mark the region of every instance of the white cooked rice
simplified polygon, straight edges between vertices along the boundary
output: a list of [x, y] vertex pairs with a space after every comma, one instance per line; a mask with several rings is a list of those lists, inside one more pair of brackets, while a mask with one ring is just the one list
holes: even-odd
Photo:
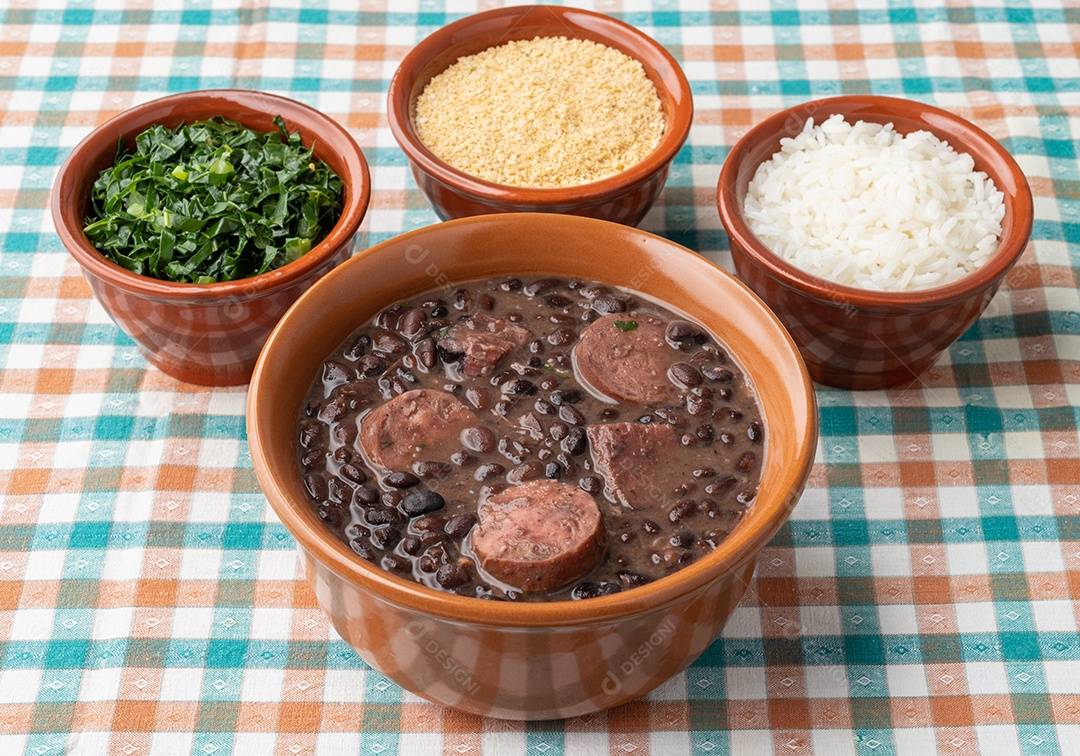
[[985, 173], [974, 170], [974, 160], [924, 130], [901, 136], [892, 127], [859, 121], [852, 125], [837, 113], [817, 127], [810, 118], [799, 136], [782, 139], [780, 151], [759, 167], [749, 185], [743, 215], [754, 234], [776, 254], [809, 273], [845, 285], [885, 291], [915, 290], [947, 284], [980, 267], [996, 251], [1004, 215], [1003, 195]]

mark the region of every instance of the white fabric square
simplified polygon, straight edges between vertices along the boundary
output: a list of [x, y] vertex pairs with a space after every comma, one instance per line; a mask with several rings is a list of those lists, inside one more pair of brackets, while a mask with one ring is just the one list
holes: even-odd
[[964, 669], [968, 692], [971, 695], [1007, 695], [1010, 691], [1007, 670], [1003, 662], [993, 661], [983, 662], [965, 662]]
[[240, 700], [247, 702], [251, 701], [264, 702], [275, 702], [281, 700], [285, 676], [285, 669], [246, 669], [243, 673], [243, 679], [241, 685]]
[[[81, 684], [79, 688], [78, 700], [86, 702], [101, 701], [114, 701], [120, 698], [120, 690], [124, 667], [107, 667], [105, 668], [91, 668], [83, 671]], [[101, 753], [108, 752], [104, 749]]]
[[213, 622], [213, 609], [202, 607], [175, 607], [172, 611], [171, 628], [170, 637], [181, 638], [190, 638], [205, 639], [211, 637]]
[[[1041, 633], [1062, 632], [1075, 634], [1077, 630], [1077, 625], [1074, 613], [1075, 609], [1073, 601], [1065, 599], [1056, 599], [1052, 600], [1040, 600], [1031, 602], [1033, 618], [1036, 631]], [[1080, 666], [1074, 663], [1078, 678], [1080, 678]]]
[[824, 606], [799, 606], [800, 635], [804, 637], [819, 635], [839, 635], [843, 634], [841, 610], [839, 606], [831, 605]]
[[960, 633], [968, 633], [979, 634], [988, 633], [993, 634], [998, 631], [997, 615], [995, 605], [991, 602], [983, 602], [960, 602], [953, 605], [953, 610], [955, 617], [957, 629]]
[[886, 679], [889, 695], [893, 697], [927, 697], [929, 692], [926, 676], [926, 669], [920, 664], [889, 664], [885, 666]]
[[177, 667], [167, 667], [162, 670], [160, 687], [158, 697], [161, 701], [199, 701], [202, 697], [203, 670], [199, 668]]
[[1020, 544], [1022, 552], [1025, 572], [1031, 575], [1041, 573], [1058, 573], [1066, 571], [1060, 544], [1056, 542], [1027, 541]]
[[763, 633], [760, 608], [740, 605], [733, 612], [724, 628], [722, 635], [727, 638], [761, 638]]
[[907, 604], [886, 604], [877, 606], [879, 626], [882, 636], [893, 635], [917, 635], [919, 631], [917, 613], [914, 606]]
[[976, 734], [980, 752], [997, 756], [1018, 756], [1023, 753], [1019, 743], [1017, 728], [1013, 725], [976, 725], [974, 729]]
[[266, 607], [255, 607], [251, 612], [249, 636], [253, 639], [268, 640], [290, 640], [293, 612], [292, 608]]
[[900, 577], [912, 575], [910, 551], [908, 545], [892, 544], [871, 545], [870, 550], [872, 566], [872, 574], [876, 577]]
[[794, 550], [795, 564], [795, 572], [801, 578], [826, 577], [834, 577], [836, 573], [835, 549], [831, 547], [803, 547]]
[[985, 543], [980, 542], [976, 543], [959, 543], [945, 544], [945, 548], [949, 575], [986, 575], [989, 569], [989, 563]]
[[51, 639], [54, 625], [55, 610], [50, 608], [24, 608], [15, 610], [12, 618], [8, 637], [9, 641], [46, 641]]
[[731, 700], [763, 700], [767, 698], [767, 680], [764, 667], [743, 667], [733, 666], [724, 668], [727, 697]]
[[63, 576], [65, 561], [68, 551], [60, 549], [50, 549], [48, 550], [32, 550], [27, 553], [24, 563], [23, 579], [27, 581], [57, 581]]
[[358, 701], [363, 700], [366, 681], [366, 670], [339, 669], [326, 669], [323, 678], [323, 701], [330, 702]]
[[804, 668], [804, 672], [807, 695], [809, 699], [846, 699], [850, 694], [849, 682], [843, 667], [831, 664], [826, 666], [808, 665]]
[[[26, 702], [33, 697], [27, 693], [39, 691], [43, 672], [39, 669], [10, 669], [8, 670], [0, 670], [0, 704], [14, 704]], [[13, 751], [5, 751], [5, 753], [13, 753]], [[15, 640], [13, 635], [11, 640]]]

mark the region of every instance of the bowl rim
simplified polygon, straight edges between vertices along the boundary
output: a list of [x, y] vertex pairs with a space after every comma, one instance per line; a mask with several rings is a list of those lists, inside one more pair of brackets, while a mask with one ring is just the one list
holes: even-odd
[[[235, 89], [205, 89], [173, 94], [147, 101], [123, 111], [97, 126], [74, 147], [59, 169], [52, 186], [50, 202], [54, 225], [63, 245], [87, 273], [133, 293], [162, 300], [209, 304], [230, 297], [255, 298], [264, 296], [304, 278], [319, 268], [355, 235], [367, 211], [371, 189], [369, 168], [361, 149], [349, 132], [335, 120], [312, 107], [293, 99], [262, 91]], [[106, 258], [85, 236], [79, 212], [80, 202], [74, 197], [78, 181], [104, 152], [115, 149], [120, 134], [131, 129], [133, 135], [180, 112], [195, 102], [208, 104], [199, 108], [204, 111], [215, 102], [281, 116], [291, 132], [300, 127], [314, 135], [332, 134], [338, 153], [354, 177], [351, 187], [342, 176], [344, 189], [341, 215], [325, 237], [298, 259], [265, 273], [231, 281], [202, 284], [174, 282], [134, 273]]]
[[[876, 95], [843, 95], [804, 102], [773, 114], [750, 129], [739, 139], [726, 158], [718, 179], [717, 206], [733, 251], [737, 248], [782, 285], [816, 299], [867, 310], [898, 312], [939, 308], [964, 300], [976, 292], [995, 285], [1016, 262], [1027, 246], [1033, 223], [1033, 199], [1027, 179], [1014, 158], [997, 140], [975, 124], [947, 110], [914, 100]], [[831, 115], [830, 110], [853, 108], [878, 117], [891, 117], [888, 111], [906, 110], [905, 119], [923, 123], [927, 131], [952, 131], [962, 133], [978, 146], [975, 157], [983, 162], [995, 161], [1002, 165], [1015, 187], [1015, 192], [995, 181], [996, 189], [1012, 196], [1014, 218], [1008, 234], [1000, 239], [996, 250], [981, 267], [948, 284], [909, 291], [878, 291], [833, 282], [805, 271], [777, 255], [751, 231], [743, 216], [742, 205], [735, 192], [747, 154], [757, 145], [771, 139], [796, 118], [800, 128], [807, 118]], [[932, 116], [935, 123], [926, 123], [926, 115]]]
[[[726, 574], [736, 575], [773, 538], [799, 499], [790, 492], [802, 491], [814, 465], [818, 433], [817, 401], [814, 386], [795, 343], [774, 313], [741, 281], [711, 261], [670, 240], [612, 222], [584, 217], [536, 213], [516, 213], [474, 216], [452, 220], [410, 231], [372, 246], [334, 269], [303, 294], [274, 328], [260, 356], [251, 379], [247, 403], [247, 430], [254, 469], [268, 501], [297, 543], [299, 550], [345, 581], [399, 605], [439, 618], [475, 625], [536, 629], [607, 622], [654, 611], [705, 589], [708, 584]], [[291, 329], [307, 317], [307, 310], [315, 307], [321, 292], [355, 266], [373, 265], [380, 255], [392, 255], [394, 249], [407, 249], [448, 224], [470, 226], [525, 223], [532, 219], [578, 227], [599, 223], [644, 237], [641, 245], [664, 245], [668, 250], [691, 256], [702, 275], [723, 277], [756, 307], [760, 318], [777, 336], [776, 358], [797, 369], [802, 384], [786, 386], [794, 406], [806, 409], [796, 436], [797, 457], [778, 470], [771, 470], [777, 493], [765, 502], [759, 496], [754, 505], [766, 509], [756, 527], [736, 527], [717, 549], [672, 575], [630, 590], [585, 601], [495, 602], [440, 591], [403, 579], [357, 557], [316, 518], [303, 515], [279, 481], [279, 471], [271, 461], [262, 440], [265, 409], [261, 409], [264, 383], [274, 381], [279, 366], [273, 365], [277, 351], [292, 339]]]
[[[688, 138], [693, 115], [692, 91], [681, 66], [664, 46], [635, 27], [611, 16], [581, 8], [541, 5], [514, 5], [471, 14], [441, 27], [413, 47], [401, 61], [390, 82], [387, 95], [387, 116], [391, 132], [410, 161], [438, 181], [474, 198], [540, 207], [603, 200], [623, 194], [670, 163]], [[474, 176], [452, 166], [437, 157], [421, 142], [412, 124], [412, 96], [405, 84], [407, 73], [416, 70], [420, 57], [461, 44], [478, 25], [507, 18], [515, 20], [543, 12], [551, 13], [555, 21], [553, 28], [563, 36], [575, 34], [575, 17], [587, 20], [591, 34], [604, 39], [606, 45], [618, 49], [610, 35], [612, 31], [632, 38], [666, 63], [674, 76], [677, 88], [664, 87], [675, 105], [659, 143], [644, 159], [617, 174], [588, 183], [565, 187], [547, 188], [521, 187], [493, 182]], [[639, 62], [640, 56], [626, 53]]]

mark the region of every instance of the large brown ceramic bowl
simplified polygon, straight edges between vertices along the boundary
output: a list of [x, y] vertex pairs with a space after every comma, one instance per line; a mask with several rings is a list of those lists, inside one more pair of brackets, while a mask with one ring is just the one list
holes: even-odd
[[[669, 241], [625, 226], [591, 219], [543, 214], [503, 214], [450, 221], [396, 237], [355, 256], [317, 283], [287, 313], [269, 339], [252, 378], [248, 402], [248, 432], [255, 471], [268, 500], [297, 543], [310, 585], [337, 630], [365, 661], [403, 687], [434, 702], [483, 715], [519, 719], [563, 718], [609, 708], [644, 694], [692, 663], [716, 638], [747, 588], [759, 552], [785, 521], [800, 495], [814, 459], [817, 433], [815, 394], [797, 350], [781, 324], [745, 286], [705, 259]], [[755, 386], [767, 429], [760, 493], [740, 524], [717, 549], [679, 572], [650, 584], [605, 597], [548, 603], [491, 602], [437, 591], [386, 572], [356, 556], [317, 516], [305, 493], [299, 467], [297, 429], [307, 394], [325, 359], [355, 328], [390, 304], [427, 291], [478, 278], [539, 273], [606, 281], [659, 299], [708, 326], [728, 348]]]
[[[447, 25], [430, 34], [406, 55], [390, 83], [388, 95], [388, 118], [392, 132], [405, 153], [419, 187], [442, 219], [503, 212], [547, 212], [588, 216], [634, 225], [642, 220], [662, 190], [673, 159], [688, 136], [693, 112], [691, 89], [678, 63], [660, 44], [633, 27], [608, 16], [581, 9], [528, 5], [502, 8], [472, 15]], [[419, 139], [413, 121], [416, 99], [430, 80], [463, 56], [474, 54], [501, 43], [539, 37], [563, 36], [594, 41], [616, 49], [639, 61], [658, 91], [667, 125], [659, 145], [642, 162], [612, 177], [575, 187], [540, 189], [500, 185], [471, 176], [438, 159]]]
[[[844, 388], [875, 389], [912, 382], [979, 317], [1025, 249], [1032, 227], [1033, 214], [1030, 187], [1016, 162], [996, 140], [970, 122], [944, 110], [909, 100], [871, 96], [844, 96], [806, 103], [773, 115], [749, 131], [733, 148], [720, 173], [717, 201], [721, 218], [727, 231], [737, 274], [771, 307], [791, 332], [815, 381]], [[951, 284], [908, 292], [879, 292], [837, 284], [809, 274], [772, 253], [748, 228], [742, 212], [747, 187], [759, 165], [779, 150], [781, 139], [798, 135], [810, 116], [818, 124], [837, 112], [850, 122], [892, 123], [900, 134], [925, 129], [974, 159], [976, 170], [985, 172], [1004, 195], [1005, 213], [1001, 240], [997, 251], [982, 267]]]
[[[115, 323], [134, 340], [150, 362], [167, 374], [187, 382], [211, 385], [243, 384], [248, 380], [263, 344], [281, 315], [311, 283], [351, 255], [356, 233], [368, 206], [370, 182], [367, 164], [353, 137], [333, 119], [299, 102], [266, 93], [238, 90], [204, 90], [168, 96], [131, 108], [99, 126], [77, 145], [62, 165], [54, 183], [51, 200], [53, 221], [63, 244], [79, 264], [92, 291]], [[136, 274], [104, 258], [82, 231], [89, 211], [90, 188], [102, 170], [113, 164], [120, 138], [133, 148], [135, 136], [153, 124], [171, 126], [221, 115], [257, 131], [276, 131], [273, 116], [281, 115], [290, 133], [298, 131], [304, 143], [344, 181], [343, 213], [326, 238], [298, 260], [261, 275], [237, 281], [207, 284], [174, 283]]]

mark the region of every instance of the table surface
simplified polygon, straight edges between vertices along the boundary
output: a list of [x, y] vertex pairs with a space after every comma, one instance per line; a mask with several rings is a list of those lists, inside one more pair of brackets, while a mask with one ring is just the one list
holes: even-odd
[[0, 754], [537, 753], [1045, 754], [1080, 753], [1080, 302], [1076, 291], [1080, 266], [1080, 7], [1020, 0], [946, 9], [922, 2], [778, 2], [766, 12], [707, 2], [599, 2], [590, 6], [628, 21], [661, 41], [682, 62], [695, 94], [696, 118], [660, 201], [642, 225], [731, 268], [714, 201], [716, 179], [728, 149], [754, 122], [799, 101], [844, 93], [888, 94], [934, 103], [976, 121], [1017, 157], [1036, 195], [1033, 242], [985, 314], [915, 386], [857, 393], [819, 387], [821, 440], [809, 486], [789, 523], [762, 554], [756, 579], [723, 635], [694, 665], [646, 698], [609, 712], [562, 722], [530, 724], [484, 720], [423, 702], [367, 667], [331, 629], [299, 572], [293, 540], [268, 509], [253, 473], [244, 430], [244, 388], [210, 390], [176, 382], [152, 368], [98, 306], [54, 232], [46, 202], [55, 170], [74, 144], [111, 114], [170, 92], [238, 86], [284, 94], [318, 107], [352, 131], [372, 166], [374, 189], [358, 248], [435, 221], [385, 124], [385, 90], [398, 62], [415, 42], [449, 20], [492, 5], [468, 0], [193, 2], [12, 2], [0, 6], [0, 639]]

